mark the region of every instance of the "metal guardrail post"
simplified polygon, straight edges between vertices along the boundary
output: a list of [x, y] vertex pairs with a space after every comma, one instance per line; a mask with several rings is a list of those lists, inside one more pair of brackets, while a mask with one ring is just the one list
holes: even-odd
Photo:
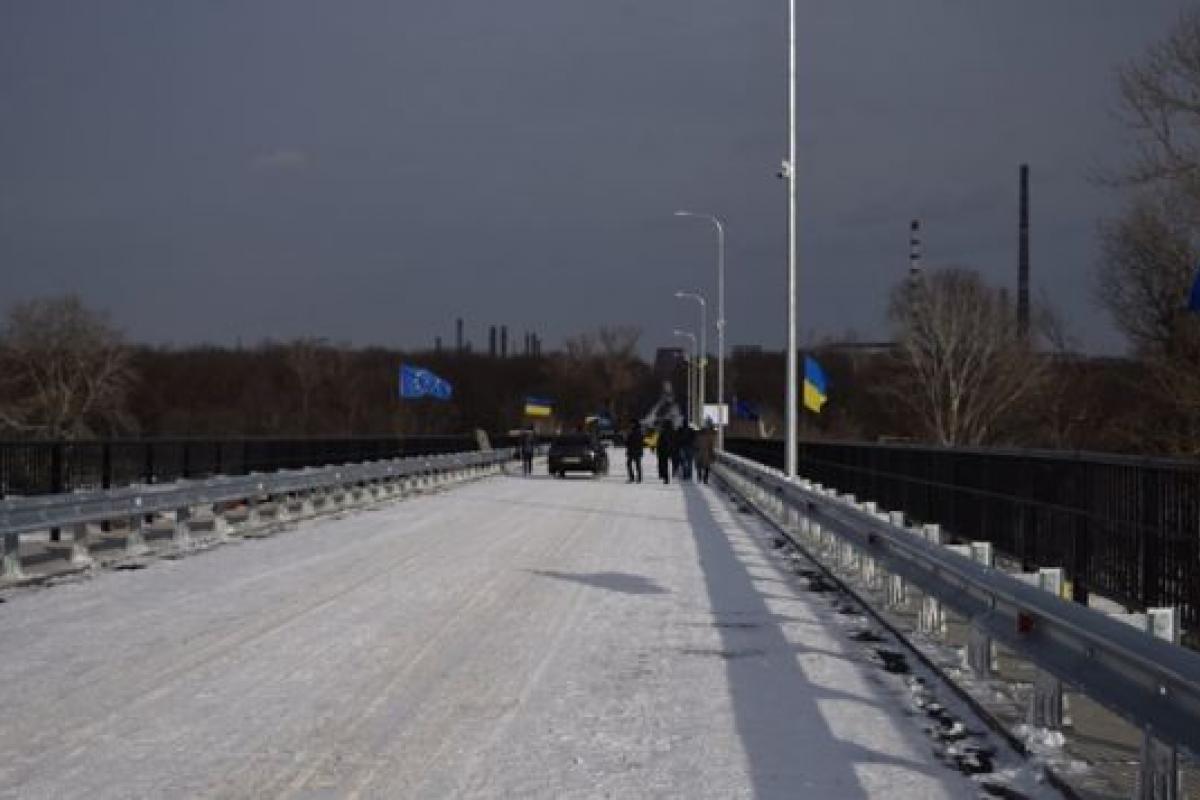
[[[886, 600], [888, 607], [895, 609], [905, 606], [907, 602], [907, 586], [902, 575], [888, 574]], [[903, 529], [905, 524], [903, 512], [894, 511], [882, 516], [891, 524]]]
[[[63, 452], [64, 446], [62, 442], [56, 442], [51, 446], [50, 469], [50, 493], [55, 494], [61, 494], [64, 490], [64, 465]], [[52, 527], [49, 532], [50, 542], [57, 542], [61, 541], [61, 530], [57, 527]]]
[[[1063, 726], [1063, 687], [1060, 679], [1042, 669], [1038, 669], [1034, 680], [1028, 715], [1028, 722], [1031, 727], [1045, 730], [1055, 733], [1060, 733]], [[1064, 571], [1060, 568], [1041, 568], [1038, 572], [1039, 587], [1061, 599], [1064, 597], [1065, 581]]]
[[142, 482], [147, 485], [152, 485], [155, 481], [155, 455], [153, 442], [148, 442], [144, 444], [142, 477]]
[[72, 534], [72, 547], [70, 561], [73, 566], [85, 566], [94, 562], [89, 553], [90, 537], [90, 527], [88, 523], [83, 522], [74, 524]]
[[[945, 634], [946, 626], [946, 618], [940, 601], [934, 596], [923, 592], [921, 607], [918, 617], [918, 629], [921, 633], [931, 636], [940, 637]], [[928, 523], [923, 525], [920, 531], [920, 536], [933, 545], [942, 546], [942, 536], [940, 526], [935, 523]]]
[[[980, 625], [972, 623], [968, 634], [967, 655], [968, 665], [975, 677], [982, 679], [992, 678], [997, 665], [994, 644], [992, 638]], [[994, 549], [991, 542], [971, 542], [968, 547], [972, 559], [983, 566], [990, 569], [995, 567]]]
[[[1140, 763], [1135, 786], [1135, 800], [1177, 800], [1180, 796], [1180, 778], [1177, 749], [1155, 738], [1153, 730], [1147, 728], [1144, 732], [1140, 755]], [[1179, 608], [1154, 608], [1147, 611], [1146, 634], [1179, 644], [1181, 631]]]
[[0, 539], [0, 579], [8, 581], [16, 581], [25, 578], [20, 561], [19, 550], [19, 535], [15, 532], [6, 532]]
[[191, 511], [190, 507], [184, 506], [175, 510], [174, 531], [173, 540], [176, 547], [180, 549], [186, 549], [191, 545], [190, 528]]
[[[128, 520], [129, 530], [126, 540], [126, 556], [140, 556], [148, 551], [144, 536], [144, 526], [146, 525], [147, 515], [135, 512]], [[135, 504], [140, 505], [140, 502]]]

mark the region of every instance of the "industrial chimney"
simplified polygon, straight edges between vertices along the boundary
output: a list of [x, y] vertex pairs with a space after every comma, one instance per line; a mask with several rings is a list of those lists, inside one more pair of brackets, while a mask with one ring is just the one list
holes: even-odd
[[1029, 168], [1027, 164], [1021, 164], [1020, 169], [1019, 249], [1018, 302], [1017, 314], [1018, 318], [1018, 330], [1022, 336], [1028, 336], [1030, 307], [1029, 302], [1029, 271], [1030, 267], [1029, 252]]
[[910, 224], [910, 279], [916, 279], [921, 274], [922, 268], [921, 260], [922, 256], [922, 250], [920, 228], [920, 219], [913, 219]]

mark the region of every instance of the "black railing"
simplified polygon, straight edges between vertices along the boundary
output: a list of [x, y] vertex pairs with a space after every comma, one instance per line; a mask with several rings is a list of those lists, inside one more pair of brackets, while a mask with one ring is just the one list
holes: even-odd
[[[200, 478], [218, 474], [238, 475], [250, 473], [479, 449], [475, 435], [315, 438], [167, 439], [74, 441], [0, 441], [0, 496], [33, 495], [122, 486], [138, 483], [160, 483], [185, 478]], [[507, 445], [507, 437], [491, 437], [495, 446]]]
[[[800, 476], [880, 504], [881, 508], [904, 511], [914, 522], [937, 523], [958, 540], [985, 540], [1026, 569], [1055, 566], [1066, 569], [1075, 599], [1085, 603], [1090, 590], [1132, 607], [1178, 606], [1186, 628], [1200, 626], [1200, 464], [1186, 461], [1040, 451], [966, 449], [848, 443], [801, 442], [797, 456]], [[773, 440], [727, 439], [727, 450], [780, 469], [783, 464], [783, 442]]]

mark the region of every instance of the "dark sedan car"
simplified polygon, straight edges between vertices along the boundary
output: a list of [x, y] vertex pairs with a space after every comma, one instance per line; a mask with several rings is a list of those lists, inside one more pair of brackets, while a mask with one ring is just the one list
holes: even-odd
[[561, 435], [552, 440], [548, 453], [549, 473], [563, 478], [568, 471], [580, 471], [591, 472], [595, 475], [608, 474], [608, 457], [604, 446], [597, 438], [587, 434]]

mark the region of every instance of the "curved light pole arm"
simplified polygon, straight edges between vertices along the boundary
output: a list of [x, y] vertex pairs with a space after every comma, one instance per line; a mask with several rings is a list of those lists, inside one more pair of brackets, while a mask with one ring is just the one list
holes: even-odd
[[[718, 365], [717, 400], [719, 409], [725, 409], [724, 384], [725, 331], [726, 326], [725, 307], [725, 227], [721, 219], [714, 214], [693, 212], [685, 210], [676, 210], [675, 216], [708, 219], [717, 229], [718, 247], [718, 287], [716, 328], [718, 336]], [[728, 420], [718, 420], [717, 427], [717, 449], [724, 449], [724, 428]]]

